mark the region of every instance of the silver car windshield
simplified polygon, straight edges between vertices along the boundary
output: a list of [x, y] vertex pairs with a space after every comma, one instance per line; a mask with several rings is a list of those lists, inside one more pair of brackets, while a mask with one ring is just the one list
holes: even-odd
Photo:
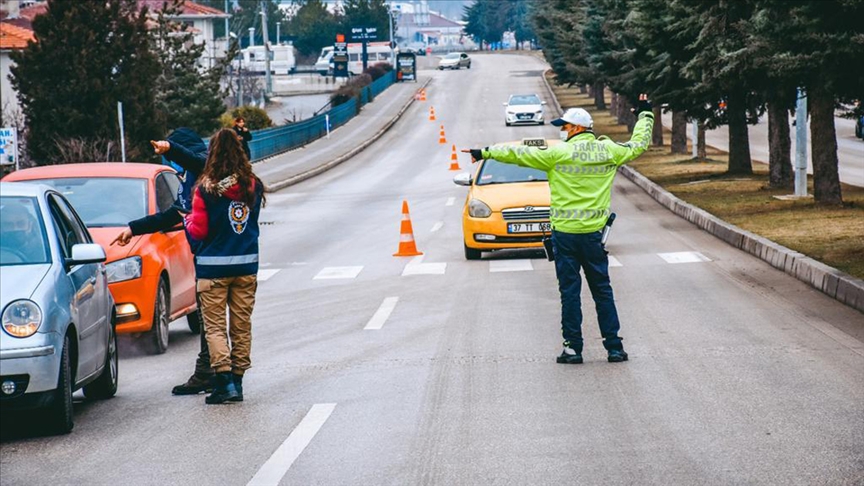
[[43, 222], [36, 199], [31, 197], [0, 196], [0, 266], [44, 264], [49, 262], [47, 241]]
[[513, 105], [540, 105], [541, 103], [540, 99], [536, 96], [532, 95], [525, 96], [512, 96], [508, 104]]
[[450, 53], [445, 56], [446, 59], [459, 59], [461, 56], [461, 54], [459, 53]]
[[476, 185], [480, 186], [485, 185], [540, 181], [548, 181], [547, 173], [540, 170], [503, 163], [493, 159], [489, 159], [485, 161], [478, 175]]
[[64, 178], [60, 179], [45, 179], [40, 182], [51, 186], [66, 197], [75, 209], [87, 227], [109, 227], [126, 226], [131, 221], [147, 216], [148, 212], [147, 195], [147, 180], [143, 179], [123, 178]]

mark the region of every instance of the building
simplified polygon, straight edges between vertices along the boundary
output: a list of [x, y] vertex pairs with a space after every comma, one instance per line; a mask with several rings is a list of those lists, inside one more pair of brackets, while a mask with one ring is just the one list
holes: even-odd
[[412, 45], [421, 44], [425, 45], [452, 48], [463, 48], [466, 40], [462, 23], [449, 19], [430, 9], [427, 0], [394, 2], [393, 7], [398, 13], [396, 37], [402, 44]]
[[25, 48], [28, 42], [34, 40], [33, 32], [29, 28], [29, 21], [20, 22], [20, 6], [17, 1], [3, 0], [0, 4], [0, 29], [0, 113], [2, 113], [3, 125], [8, 125], [12, 119], [20, 116], [19, 100], [16, 92], [13, 88], [9, 77], [11, 73], [12, 62], [10, 56], [12, 52]]

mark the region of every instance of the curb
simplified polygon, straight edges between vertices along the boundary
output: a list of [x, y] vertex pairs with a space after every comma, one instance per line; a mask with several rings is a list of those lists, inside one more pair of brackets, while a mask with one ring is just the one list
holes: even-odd
[[619, 172], [644, 190], [654, 199], [674, 213], [734, 247], [759, 258], [774, 267], [808, 284], [829, 296], [859, 311], [864, 312], [864, 280], [852, 276], [758, 235], [749, 232], [722, 220], [702, 209], [685, 202], [664, 189], [634, 169], [626, 166], [621, 166]]
[[[411, 97], [403, 106], [397, 114], [383, 127], [371, 137], [348, 152], [330, 161], [301, 173], [290, 177], [285, 180], [271, 184], [265, 184], [265, 192], [275, 192], [313, 177], [333, 168], [351, 158], [364, 150], [371, 145], [387, 132], [401, 117], [414, 102], [415, 98]], [[419, 88], [425, 88], [431, 83], [432, 79], [430, 76]]]
[[564, 111], [553, 90], [545, 74], [551, 71], [551, 69], [547, 69], [541, 76], [543, 82], [546, 87], [550, 97], [553, 101], [554, 106], [558, 112], [558, 117], [563, 116]]

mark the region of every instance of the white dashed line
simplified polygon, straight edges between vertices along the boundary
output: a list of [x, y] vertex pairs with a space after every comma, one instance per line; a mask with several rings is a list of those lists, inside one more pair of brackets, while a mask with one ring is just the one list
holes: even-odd
[[609, 255], [608, 257], [609, 267], [620, 267], [624, 266], [622, 264], [616, 257]]
[[380, 330], [394, 309], [399, 299], [398, 297], [386, 297], [373, 316], [364, 328], [366, 330]]
[[506, 272], [529, 271], [534, 270], [531, 260], [525, 259], [519, 259], [515, 260], [491, 260], [489, 263], [489, 269], [491, 273]]
[[362, 266], [350, 266], [346, 267], [324, 267], [312, 280], [335, 279], [353, 279], [357, 277], [364, 267]]
[[259, 269], [257, 276], [258, 282], [262, 282], [266, 281], [278, 273], [282, 269]]
[[434, 224], [430, 231], [432, 232], [436, 232], [442, 228], [444, 223], [442, 222], [438, 222]]
[[424, 256], [421, 255], [414, 258], [404, 268], [402, 276], [419, 275], [443, 275], [446, 271], [446, 263], [422, 263]]
[[263, 486], [278, 485], [293, 463], [308, 445], [335, 409], [336, 403], [315, 404], [288, 437], [262, 466], [255, 475], [247, 484], [247, 486]]
[[672, 264], [702, 262], [709, 262], [711, 260], [698, 252], [675, 252], [671, 253], [658, 253], [659, 258], [660, 257], [668, 263]]
[[445, 206], [453, 206], [455, 202], [455, 197], [451, 197], [447, 199]]

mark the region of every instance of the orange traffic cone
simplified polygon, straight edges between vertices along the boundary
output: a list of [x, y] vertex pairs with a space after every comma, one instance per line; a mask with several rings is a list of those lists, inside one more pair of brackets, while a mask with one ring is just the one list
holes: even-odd
[[423, 253], [417, 250], [414, 238], [412, 225], [409, 212], [407, 201], [403, 200], [402, 211], [402, 216], [400, 232], [400, 241], [397, 253], [394, 253], [393, 256], [397, 257], [422, 255]]
[[436, 121], [434, 107], [430, 107], [429, 121]]
[[422, 88], [420, 92], [420, 101], [427, 101], [426, 92], [425, 88]]
[[439, 142], [439, 144], [446, 144], [447, 142], [445, 135], [444, 127], [442, 124], [440, 127]]
[[449, 170], [452, 171], [459, 171], [462, 169], [461, 168], [458, 163], [458, 158], [456, 148], [454, 144], [452, 147], [451, 162]]

